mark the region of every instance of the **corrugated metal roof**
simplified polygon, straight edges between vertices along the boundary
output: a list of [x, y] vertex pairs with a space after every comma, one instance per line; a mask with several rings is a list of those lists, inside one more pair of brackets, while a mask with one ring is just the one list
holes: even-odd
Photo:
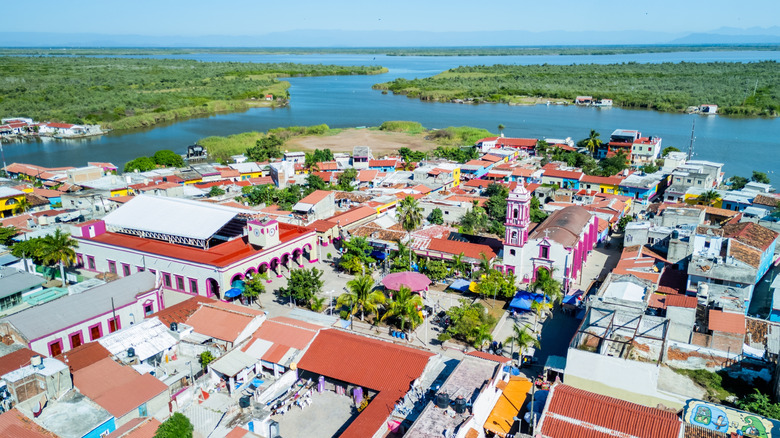
[[578, 389], [567, 385], [556, 384], [550, 391], [545, 413], [540, 421], [539, 429], [544, 436], [556, 437], [605, 438], [620, 436], [630, 436], [640, 438], [678, 438], [683, 424], [675, 414], [658, 409], [644, 406]]
[[100, 338], [98, 342], [103, 346], [113, 355], [119, 356], [121, 358], [126, 357], [128, 349], [132, 347], [140, 360], [143, 361], [174, 346], [178, 343], [177, 339], [168, 331], [168, 327], [163, 324], [156, 318], [151, 318]]
[[104, 220], [108, 227], [125, 228], [192, 238], [197, 239], [208, 239], [216, 233], [238, 214], [245, 214], [244, 210], [185, 199], [144, 195], [139, 195], [106, 216]]
[[218, 372], [227, 376], [235, 376], [244, 369], [255, 365], [258, 361], [257, 359], [245, 353], [238, 349], [234, 349], [216, 360], [209, 365], [210, 368]]
[[27, 290], [41, 285], [45, 282], [43, 278], [20, 270], [8, 267], [0, 267], [0, 298], [9, 296], [13, 294]]
[[155, 275], [147, 271], [143, 271], [91, 289], [75, 295], [69, 295], [47, 303], [33, 307], [5, 318], [30, 341], [66, 328], [112, 310], [112, 298], [114, 307], [118, 308], [134, 302], [137, 294], [155, 289]]

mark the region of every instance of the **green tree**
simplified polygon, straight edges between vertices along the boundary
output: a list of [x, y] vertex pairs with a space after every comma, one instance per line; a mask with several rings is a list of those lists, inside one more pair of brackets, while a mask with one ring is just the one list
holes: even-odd
[[626, 154], [622, 151], [618, 151], [614, 156], [602, 159], [599, 163], [599, 172], [601, 176], [613, 176], [628, 168], [629, 166]]
[[155, 433], [154, 438], [192, 438], [193, 436], [194, 427], [188, 418], [184, 415], [178, 412], [176, 412], [168, 419], [161, 424], [160, 425]]
[[247, 149], [246, 155], [251, 161], [262, 162], [270, 160], [272, 158], [279, 158], [282, 156], [282, 152], [281, 148], [285, 142], [275, 134], [269, 134], [264, 137], [256, 141], [256, 145]]
[[448, 328], [447, 331], [451, 336], [473, 345], [477, 344], [477, 339], [485, 333], [489, 333], [488, 328], [493, 327], [496, 322], [495, 318], [488, 313], [483, 305], [479, 303], [473, 303], [469, 300], [461, 298], [459, 306], [452, 307], [446, 311], [451, 320], [451, 324]]
[[780, 403], [772, 403], [769, 396], [761, 393], [757, 388], [754, 393], [748, 395], [742, 399], [738, 399], [736, 403], [737, 408], [776, 420], [780, 420]]
[[541, 209], [541, 204], [537, 196], [532, 196], [530, 203], [530, 221], [536, 223], [540, 223], [547, 218], [548, 214]]
[[538, 140], [536, 145], [535, 148], [535, 155], [543, 157], [543, 160], [546, 160], [548, 152], [549, 152], [550, 146], [545, 140]]
[[312, 311], [320, 313], [325, 307], [326, 297], [315, 297], [317, 296], [313, 297], [310, 303], [310, 307]]
[[20, 199], [15, 205], [14, 212], [15, 214], [19, 214], [23, 213], [27, 211], [31, 208], [31, 205], [28, 200], [26, 196]]
[[380, 291], [373, 291], [375, 283], [370, 274], [358, 276], [347, 282], [348, 292], [341, 294], [336, 301], [339, 306], [345, 306], [349, 308], [349, 316], [353, 317], [356, 313], [360, 312], [360, 318], [362, 322], [366, 312], [378, 314], [379, 309], [385, 301], [385, 295]]
[[214, 197], [221, 196], [225, 194], [225, 190], [218, 186], [212, 186], [208, 194], [208, 197]]
[[522, 328], [516, 324], [514, 324], [512, 334], [504, 342], [505, 344], [509, 344], [511, 349], [510, 357], [514, 357], [514, 346], [517, 345], [521, 354], [528, 348], [533, 347], [540, 348], [541, 346], [538, 340], [529, 330], [529, 326], [527, 324]]
[[681, 151], [677, 148], [672, 146], [670, 146], [663, 149], [661, 155], [662, 157], [666, 157], [670, 152], [679, 152]]
[[310, 174], [307, 178], [307, 185], [310, 189], [317, 190], [325, 190], [327, 187], [327, 185], [323, 179], [319, 176], [314, 174]]
[[420, 296], [412, 293], [410, 289], [405, 286], [401, 286], [399, 291], [397, 291], [387, 305], [387, 310], [381, 319], [383, 321], [388, 318], [394, 318], [400, 322], [400, 330], [404, 332], [407, 322], [412, 330], [423, 321], [420, 312], [423, 304]]
[[344, 242], [343, 250], [344, 250], [339, 263], [340, 267], [353, 274], [360, 272], [367, 268], [369, 264], [377, 262], [371, 255], [372, 249], [370, 244], [366, 238], [356, 236]]
[[553, 305], [550, 301], [546, 300], [542, 301], [538, 301], [534, 300], [531, 304], [531, 310], [534, 314], [534, 327], [538, 327], [538, 322], [546, 316], [552, 317], [552, 309]]
[[502, 124], [499, 124], [498, 127], [499, 135], [502, 136], [503, 136], [503, 131], [505, 128], [506, 127]]
[[535, 293], [541, 293], [547, 297], [551, 302], [556, 303], [554, 302], [560, 303], [563, 298], [562, 284], [559, 281], [554, 279], [551, 271], [545, 268], [541, 268], [537, 270], [536, 278], [528, 286], [528, 290]]
[[595, 155], [596, 151], [600, 148], [602, 144], [602, 140], [600, 138], [600, 133], [594, 130], [590, 130], [589, 137], [582, 141], [584, 147], [586, 147], [592, 156]]
[[414, 151], [406, 147], [404, 147], [397, 150], [402, 159], [406, 163], [414, 163], [422, 161], [426, 158], [426, 153], [419, 151]]
[[78, 247], [78, 242], [70, 237], [70, 234], [63, 232], [58, 227], [54, 233], [44, 236], [41, 241], [42, 246], [41, 251], [41, 259], [48, 265], [58, 264], [60, 269], [60, 277], [64, 286], [66, 284], [64, 271], [66, 266], [71, 266], [76, 260], [76, 254], [74, 249]]
[[697, 201], [699, 204], [712, 205], [716, 203], [721, 199], [720, 195], [717, 191], [713, 190], [709, 190], [702, 193], [697, 197]]
[[428, 217], [428, 221], [433, 224], [440, 225], [444, 223], [443, 214], [442, 210], [438, 208], [434, 208], [431, 212]]
[[288, 280], [287, 286], [279, 289], [281, 296], [291, 298], [297, 303], [302, 302], [309, 306], [312, 300], [321, 289], [324, 283], [321, 279], [323, 272], [314, 267], [310, 269], [301, 268], [290, 271], [290, 276]]
[[439, 281], [444, 279], [448, 277], [450, 271], [448, 268], [447, 263], [441, 260], [431, 260], [426, 262], [424, 269], [425, 274], [433, 281]]
[[451, 264], [451, 268], [450, 275], [463, 275], [466, 271], [469, 265], [463, 261], [464, 253], [465, 252], [461, 252], [453, 257]]
[[185, 164], [183, 158], [179, 155], [170, 150], [160, 150], [155, 152], [152, 158], [157, 165], [168, 167], [175, 167], [177, 168], [184, 167]]
[[212, 362], [216, 359], [211, 352], [211, 351], [206, 350], [208, 351], [203, 351], [199, 356], [199, 362], [202, 368], [205, 369]]
[[770, 179], [765, 172], [753, 171], [752, 174], [751, 179], [752, 181], [764, 184], [770, 184]]
[[12, 226], [6, 227], [0, 227], [0, 245], [4, 245], [9, 246], [13, 241], [13, 237], [17, 236], [20, 232], [18, 229]]
[[421, 225], [423, 220], [422, 209], [419, 205], [418, 201], [412, 196], [406, 196], [399, 204], [397, 208], [396, 214], [398, 222], [400, 223], [403, 229], [409, 233], [417, 229]]
[[481, 349], [485, 343], [489, 343], [493, 340], [492, 333], [492, 326], [489, 324], [483, 324], [478, 326], [474, 332], [474, 340], [472, 345], [477, 349]]
[[247, 278], [244, 283], [244, 290], [241, 295], [248, 299], [250, 303], [255, 302], [260, 295], [266, 292], [265, 285], [265, 281], [260, 274], [254, 274]]
[[152, 158], [143, 156], [145, 157], [139, 157], [126, 163], [124, 167], [124, 172], [127, 173], [135, 172], [136, 170], [140, 172], [144, 172], [152, 170], [156, 168], [156, 164]]
[[655, 164], [651, 163], [646, 165], [642, 166], [641, 170], [646, 174], [651, 174], [656, 172], [660, 169]]
[[358, 173], [356, 169], [352, 168], [348, 168], [337, 177], [337, 186], [339, 190], [346, 191], [351, 191], [354, 189], [352, 183], [357, 179]]
[[460, 229], [462, 233], [469, 234], [476, 234], [485, 230], [489, 224], [489, 218], [485, 211], [485, 209], [479, 206], [477, 201], [473, 201], [472, 209], [462, 216]]
[[747, 178], [740, 176], [733, 176], [729, 178], [730, 188], [732, 190], [740, 190], [744, 188], [749, 181]]

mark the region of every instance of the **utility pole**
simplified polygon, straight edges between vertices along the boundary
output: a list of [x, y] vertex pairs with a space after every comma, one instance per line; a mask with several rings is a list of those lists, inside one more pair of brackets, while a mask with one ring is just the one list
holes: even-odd
[[693, 120], [691, 137], [689, 145], [688, 152], [687, 160], [689, 161], [692, 159], [693, 151], [693, 146], [695, 138], [694, 133], [695, 135], [695, 117]]

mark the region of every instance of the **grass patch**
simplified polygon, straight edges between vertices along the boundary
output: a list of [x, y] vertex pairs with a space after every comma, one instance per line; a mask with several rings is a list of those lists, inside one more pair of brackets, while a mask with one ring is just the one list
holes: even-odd
[[723, 379], [720, 374], [701, 369], [694, 370], [678, 369], [673, 369], [677, 373], [691, 378], [694, 382], [706, 390], [710, 399], [719, 402], [723, 401], [734, 394], [723, 387]]
[[425, 131], [423, 127], [419, 122], [407, 121], [386, 121], [380, 126], [380, 130], [392, 132], [401, 132], [411, 134], [419, 134]]
[[199, 140], [198, 143], [206, 148], [210, 156], [217, 160], [228, 160], [231, 156], [245, 153], [248, 148], [255, 146], [258, 140], [264, 137], [264, 134], [260, 132], [247, 132], [236, 134], [225, 137], [213, 136]]

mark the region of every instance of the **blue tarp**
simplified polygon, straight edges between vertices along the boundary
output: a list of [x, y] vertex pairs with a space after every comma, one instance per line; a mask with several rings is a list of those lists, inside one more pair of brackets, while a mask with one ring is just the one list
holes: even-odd
[[519, 291], [515, 296], [511, 302], [508, 308], [518, 311], [518, 310], [522, 311], [531, 310], [531, 305], [533, 301], [544, 302], [546, 297], [542, 294], [533, 294], [526, 291]]
[[383, 260], [386, 258], [386, 254], [384, 252], [376, 250], [375, 250], [370, 253], [371, 257], [377, 260]]
[[235, 287], [230, 289], [225, 292], [225, 298], [234, 298], [239, 296], [242, 294], [243, 290]]
[[471, 282], [469, 280], [461, 279], [457, 279], [448, 287], [452, 289], [462, 292], [466, 292], [470, 289], [469, 288]]
[[574, 294], [568, 295], [565, 296], [562, 301], [562, 304], [567, 304], [573, 306], [577, 306], [582, 299], [582, 297], [584, 293], [582, 290], [577, 290]]

